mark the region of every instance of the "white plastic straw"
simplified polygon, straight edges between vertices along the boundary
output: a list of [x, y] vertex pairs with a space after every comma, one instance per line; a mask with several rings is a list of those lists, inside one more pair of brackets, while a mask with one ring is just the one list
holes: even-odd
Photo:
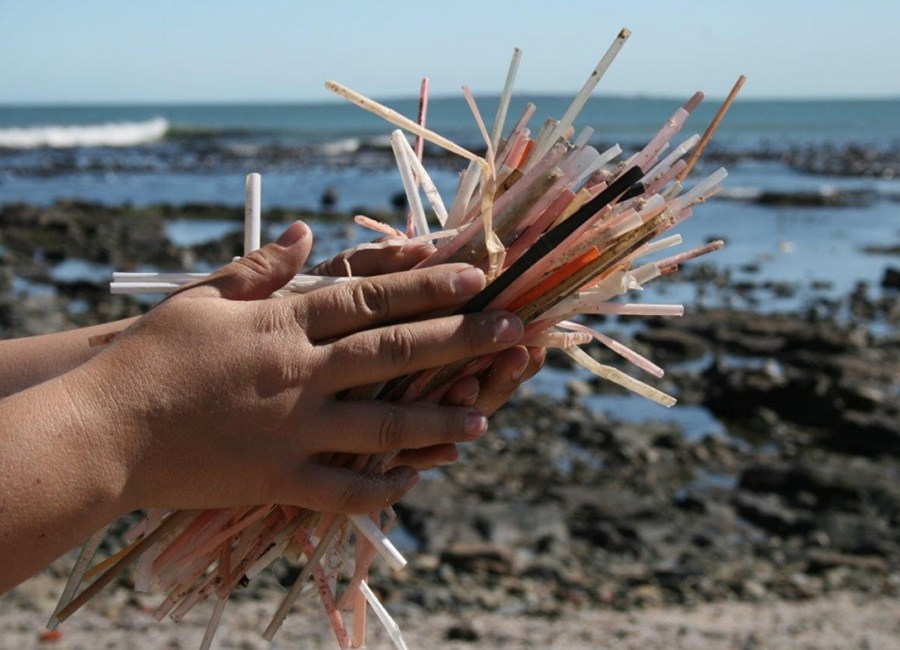
[[646, 244], [636, 251], [634, 259], [639, 259], [643, 257], [677, 245], [681, 244], [683, 240], [681, 234], [675, 234]]
[[[110, 290], [112, 294], [165, 294], [170, 293], [190, 282], [208, 277], [207, 273], [118, 273], [113, 273], [113, 280], [110, 284]], [[295, 293], [305, 293], [318, 289], [353, 280], [349, 277], [338, 277], [298, 274], [278, 293], [290, 292]]]
[[[591, 94], [620, 51], [631, 34], [630, 30], [623, 28], [598, 63], [586, 81], [553, 131], [551, 136], [546, 141], [552, 144], [569, 128], [588, 100]], [[538, 159], [547, 151], [542, 146], [542, 150], [538, 150], [534, 154]]]
[[573, 187], [579, 187], [594, 173], [620, 155], [622, 151], [619, 145], [615, 144], [607, 150], [603, 151], [597, 159], [587, 168], [583, 171], [573, 184]]
[[595, 131], [593, 127], [585, 126], [573, 142], [573, 147], [576, 149], [586, 146], [589, 142]]
[[227, 603], [227, 598], [217, 598], [215, 606], [211, 615], [200, 646], [200, 650], [208, 650], [211, 646], [214, 636], [219, 626], [224, 609]]
[[56, 629], [60, 623], [57, 617], [60, 611], [71, 602], [83, 579], [96, 552], [106, 535], [110, 525], [106, 525], [93, 534], [83, 543], [78, 557], [68, 579], [58, 603], [47, 624], [47, 628], [52, 631]]
[[684, 315], [684, 306], [680, 304], [623, 303], [611, 303], [606, 302], [595, 305], [583, 304], [584, 311], [581, 313], [604, 314], [610, 314], [634, 316], [647, 316], [680, 317]]
[[517, 73], [521, 57], [521, 48], [514, 48], [512, 57], [493, 126], [490, 139], [493, 150], [497, 151], [504, 126], [513, 87]]
[[563, 348], [563, 352], [586, 369], [597, 375], [661, 405], [667, 407], [673, 406], [678, 400], [614, 368], [599, 363], [583, 350], [577, 347]]
[[462, 157], [479, 163], [486, 162], [482, 158], [434, 132], [425, 128], [394, 110], [376, 102], [334, 81], [327, 81], [326, 88], [349, 101], [399, 127], [422, 137], [430, 142]]
[[397, 129], [391, 133], [391, 144], [401, 178], [416, 231], [419, 235], [428, 234], [429, 230], [411, 161], [414, 156], [407, 155], [408, 141], [404, 147], [400, 140], [405, 141], [406, 137], [401, 129]]
[[726, 178], [728, 174], [726, 168], [720, 168], [712, 174], [698, 183], [693, 187], [682, 195], [678, 197], [672, 202], [671, 209], [676, 212], [698, 201], [703, 200], [712, 194], [714, 189]]
[[557, 324], [557, 327], [568, 329], [590, 335], [606, 347], [639, 368], [658, 378], [664, 377], [664, 370], [642, 355], [621, 343], [599, 332], [580, 324], [568, 321], [564, 321]]
[[470, 161], [457, 190], [453, 203], [450, 210], [448, 219], [444, 226], [449, 227], [458, 227], [462, 224], [466, 214], [469, 203], [480, 179], [478, 172], [478, 164], [474, 161]]
[[395, 646], [399, 650], [409, 650], [399, 627], [365, 581], [362, 581], [359, 587], [374, 612], [379, 619]]
[[244, 256], [261, 247], [261, 175], [257, 173], [251, 173], [246, 176], [246, 189], [244, 235]]
[[700, 139], [700, 134], [693, 134], [678, 146], [646, 174], [642, 180], [645, 185], [649, 185], [657, 180], [669, 170], [679, 159], [693, 148]]
[[377, 524], [367, 515], [359, 514], [347, 516], [358, 530], [373, 546], [385, 560], [393, 570], [398, 571], [406, 567], [407, 561], [388, 538]]
[[[406, 152], [406, 155], [412, 167], [415, 177], [421, 185], [438, 220], [442, 227], [445, 225], [448, 215], [446, 208], [436, 186], [425, 168], [413, 150], [408, 141], [405, 137], [400, 137], [399, 142]], [[428, 235], [428, 231], [419, 234], [422, 235]]]

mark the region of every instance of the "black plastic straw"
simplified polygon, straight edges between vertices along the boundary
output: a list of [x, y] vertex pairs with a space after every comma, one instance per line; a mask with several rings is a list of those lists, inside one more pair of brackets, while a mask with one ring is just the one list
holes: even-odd
[[639, 167], [633, 167], [624, 173], [596, 197], [584, 205], [567, 219], [546, 233], [514, 263], [483, 290], [468, 301], [457, 313], [470, 313], [482, 311], [523, 273], [549, 254], [582, 225], [599, 211], [625, 193], [636, 196], [643, 192], [643, 188], [637, 181], [645, 175]]

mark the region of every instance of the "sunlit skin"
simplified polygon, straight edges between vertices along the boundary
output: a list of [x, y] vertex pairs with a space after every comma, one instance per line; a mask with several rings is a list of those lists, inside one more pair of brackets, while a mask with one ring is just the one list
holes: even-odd
[[[506, 311], [414, 320], [421, 315], [441, 310], [447, 313], [485, 286], [482, 272], [462, 264], [378, 276], [300, 296], [268, 300], [305, 262], [313, 242], [309, 229], [299, 221], [272, 243], [173, 296], [141, 318], [55, 335], [0, 343], [0, 387], [7, 396], [0, 401], [0, 588], [8, 590], [115, 517], [140, 507], [176, 509], [226, 507], [260, 503], [286, 503], [324, 511], [365, 512], [397, 500], [416, 483], [419, 471], [456, 460], [456, 444], [479, 438], [487, 428], [486, 417], [540, 366], [541, 356], [515, 344], [523, 332], [520, 321]], [[343, 390], [493, 351], [500, 353], [484, 378], [457, 381], [441, 404], [389, 404], [372, 401], [348, 403], [337, 398]], [[328, 466], [319, 459], [329, 452], [370, 453], [404, 449], [387, 473], [374, 475]], [[405, 266], [428, 250], [358, 253], [352, 262], [357, 273], [390, 271]], [[123, 329], [100, 353], [85, 344], [87, 336]]]

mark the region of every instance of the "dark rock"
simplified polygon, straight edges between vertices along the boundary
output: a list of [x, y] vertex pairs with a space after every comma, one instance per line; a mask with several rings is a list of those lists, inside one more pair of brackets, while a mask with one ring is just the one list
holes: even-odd
[[890, 470], [860, 458], [849, 461], [835, 457], [834, 459], [804, 462], [780, 463], [768, 465], [754, 464], [747, 467], [740, 476], [739, 489], [763, 493], [776, 493], [792, 500], [802, 499], [805, 494], [813, 495], [823, 509], [833, 509], [853, 512], [867, 506], [874, 506], [892, 516], [900, 516], [900, 486], [895, 473]]
[[449, 641], [476, 642], [480, 640], [480, 635], [471, 623], [467, 621], [458, 623], [450, 627], [445, 631], [444, 638]]
[[892, 531], [885, 520], [877, 517], [860, 515], [853, 513], [831, 512], [825, 515], [821, 525], [835, 549], [848, 553], [867, 555], [872, 554], [884, 555], [889, 554], [894, 544], [892, 538], [897, 536], [896, 531]]
[[892, 267], [887, 267], [884, 272], [881, 282], [881, 286], [884, 288], [895, 289], [900, 289], [900, 269]]
[[444, 550], [440, 555], [440, 560], [457, 571], [465, 573], [482, 573], [498, 575], [510, 575], [514, 573], [515, 565], [513, 556], [508, 548], [489, 544], [458, 544]]
[[641, 545], [635, 529], [630, 527], [620, 527], [608, 522], [579, 517], [575, 517], [573, 522], [571, 531], [573, 536], [585, 539], [595, 546], [614, 552], [623, 552], [638, 556], [640, 552]]
[[843, 411], [841, 420], [832, 432], [829, 441], [834, 448], [842, 451], [869, 456], [878, 456], [884, 454], [900, 455], [900, 411], [892, 414], [882, 413], [864, 413], [853, 411]]
[[869, 205], [875, 198], [873, 192], [864, 190], [858, 191], [844, 190], [840, 191], [821, 191], [815, 192], [793, 191], [788, 192], [768, 191], [762, 192], [755, 200], [762, 205], [777, 206], [808, 207], [857, 207]]
[[789, 508], [778, 495], [772, 494], [763, 496], [746, 493], [738, 493], [733, 500], [737, 513], [743, 518], [760, 527], [784, 537], [808, 532], [815, 527], [814, 519], [809, 513]]
[[900, 245], [887, 245], [873, 244], [862, 247], [863, 252], [870, 254], [885, 255], [900, 255]]
[[660, 360], [679, 360], [694, 359], [702, 357], [708, 349], [708, 343], [701, 337], [684, 330], [669, 328], [649, 328], [635, 335], [637, 340], [650, 345]]

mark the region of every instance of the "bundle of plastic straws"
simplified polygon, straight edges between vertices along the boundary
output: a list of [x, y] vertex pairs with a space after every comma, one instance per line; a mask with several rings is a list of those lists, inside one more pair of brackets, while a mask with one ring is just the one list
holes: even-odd
[[[490, 283], [463, 308], [463, 312], [502, 308], [518, 315], [526, 325], [524, 345], [559, 349], [595, 374], [667, 407], [676, 400], [619, 369], [600, 363], [578, 346], [595, 340], [652, 377], [662, 377], [663, 369], [623, 344], [570, 319], [579, 314], [677, 316], [683, 313], [682, 305], [625, 303], [615, 299], [673, 271], [683, 262], [722, 247], [719, 241], [662, 258], [656, 254], [682, 243], [680, 235], [667, 233], [691, 215], [694, 207], [716, 193], [726, 175], [724, 168], [686, 188], [684, 182], [743, 81], [742, 76], [704, 134], [675, 139], [703, 95], [698, 92], [672, 114], [643, 149], [624, 159], [618, 145], [601, 152], [589, 145], [594, 131], [588, 126], [576, 134], [573, 123], [630, 34], [623, 28], [560, 120], [549, 120], [534, 133], [529, 125], [536, 108], [531, 103], [504, 137], [505, 121], [521, 53], [515, 50], [490, 134], [470, 92], [463, 89], [485, 143], [485, 156], [476, 155], [424, 127], [428, 84], [423, 82], [418, 120], [412, 120], [332, 81], [326, 87], [397, 126], [390, 139], [410, 206], [406, 232], [361, 216], [357, 222], [389, 236], [379, 246], [413, 239], [432, 242], [437, 250], [418, 266], [464, 261], [484, 269]], [[120, 552], [91, 566], [105, 529], [86, 541], [49, 626], [57, 626], [132, 564], [136, 562], [135, 590], [144, 591], [158, 585], [166, 595], [153, 614], [158, 619], [168, 616], [177, 622], [202, 600], [216, 601], [202, 647], [209, 647], [230, 594], [280, 559], [303, 566], [262, 635], [271, 640], [299, 600], [318, 595], [340, 648], [364, 647], [367, 610], [373, 611], [398, 648], [406, 647], [399, 629], [366, 582], [370, 565], [379, 554], [397, 571], [406, 563], [386, 536], [396, 518], [391, 507], [361, 516], [344, 516], [271, 503], [246, 508], [197, 511], [152, 511], [128, 533], [129, 544]], [[483, 372], [491, 363], [490, 356], [401, 378], [367, 390], [384, 400], [437, 400], [458, 379]], [[448, 210], [422, 162], [424, 140], [470, 161]], [[199, 274], [116, 274], [113, 292], [167, 292], [197, 278]], [[259, 175], [248, 177], [246, 251], [259, 246]], [[307, 292], [338, 280], [299, 275], [280, 292]], [[390, 454], [352, 459], [354, 469], [377, 473], [392, 459]], [[421, 195], [426, 196], [439, 227], [432, 231]], [[417, 137], [412, 145], [403, 131]], [[77, 594], [84, 579], [91, 583]]]

